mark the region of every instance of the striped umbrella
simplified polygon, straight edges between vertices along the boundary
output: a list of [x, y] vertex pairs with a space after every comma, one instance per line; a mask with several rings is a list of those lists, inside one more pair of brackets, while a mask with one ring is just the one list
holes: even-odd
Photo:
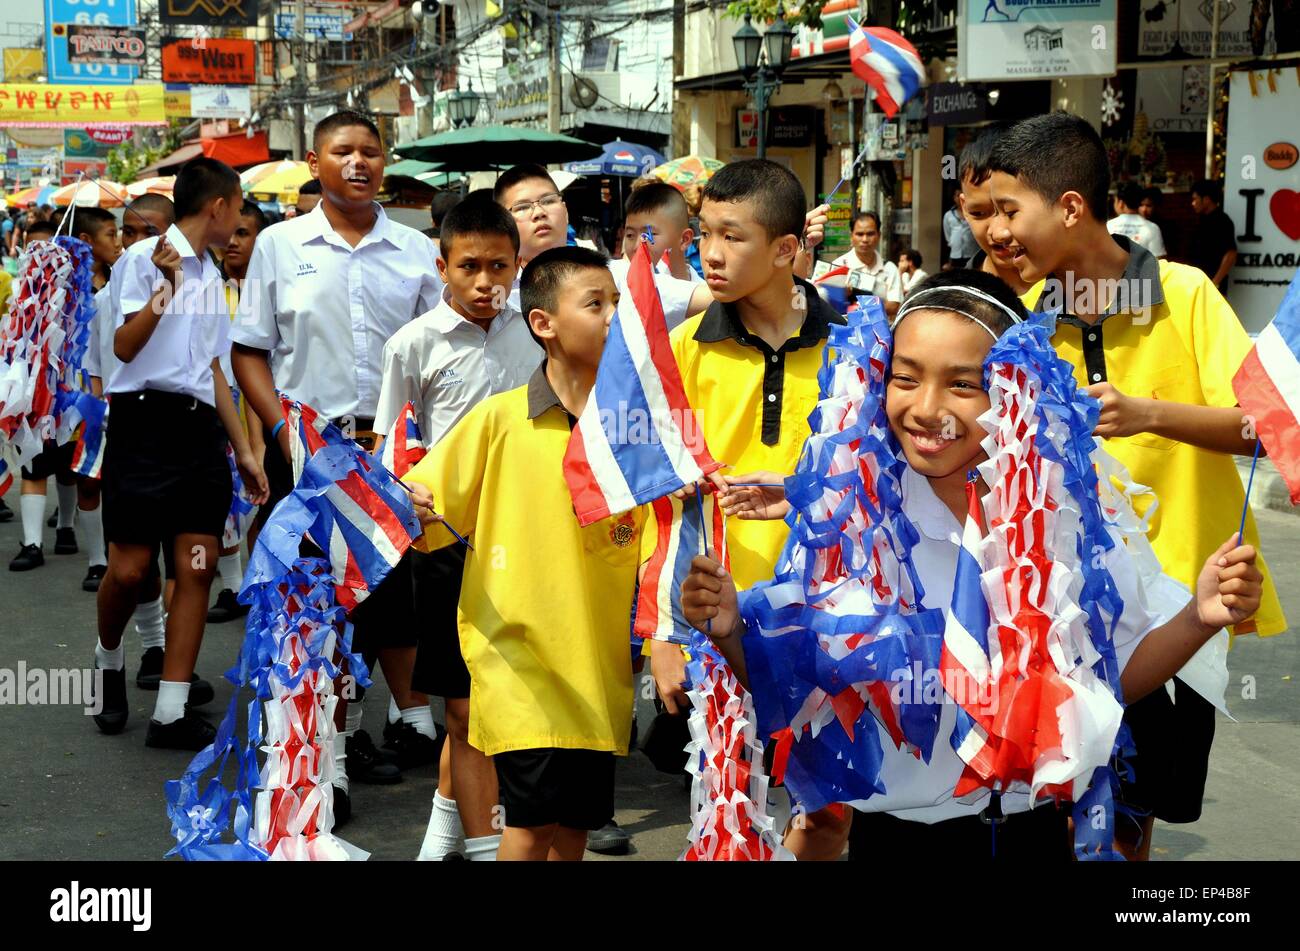
[[680, 190], [695, 184], [702, 185], [726, 164], [718, 159], [689, 155], [671, 160], [653, 169], [652, 174], [661, 180], [676, 187]]
[[115, 182], [103, 179], [91, 180], [87, 179], [64, 186], [54, 191], [49, 200], [51, 204], [60, 207], [71, 205], [82, 207], [114, 208], [123, 206], [127, 199], [126, 187]]
[[252, 167], [240, 173], [241, 185], [246, 193], [263, 180], [273, 175], [291, 173], [295, 168], [300, 167], [306, 169], [308, 163], [286, 159], [266, 162]]
[[126, 186], [126, 192], [132, 199], [147, 194], [157, 194], [171, 199], [174, 186], [175, 176], [163, 176], [141, 179]]

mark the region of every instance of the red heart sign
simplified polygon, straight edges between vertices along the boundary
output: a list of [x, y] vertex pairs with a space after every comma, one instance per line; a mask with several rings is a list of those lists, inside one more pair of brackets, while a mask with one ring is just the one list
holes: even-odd
[[1270, 214], [1279, 229], [1291, 239], [1300, 241], [1300, 192], [1284, 188], [1278, 190], [1272, 195], [1269, 205]]

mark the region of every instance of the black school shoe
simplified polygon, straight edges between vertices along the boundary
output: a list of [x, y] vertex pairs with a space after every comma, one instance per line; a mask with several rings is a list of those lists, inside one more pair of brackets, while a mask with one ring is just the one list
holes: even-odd
[[352, 811], [350, 793], [338, 785], [332, 783], [333, 803], [333, 824], [332, 831], [339, 829], [351, 819]]
[[23, 545], [18, 553], [9, 564], [9, 570], [17, 572], [28, 571], [43, 566], [44, 562], [43, 549], [38, 545]]
[[5, 503], [3, 499], [0, 499], [0, 523], [12, 521], [14, 517], [14, 511]]
[[56, 506], [55, 512], [49, 516], [46, 522], [46, 526], [50, 528], [56, 528], [58, 523], [58, 511]]
[[206, 618], [207, 623], [224, 623], [235, 620], [248, 614], [250, 609], [249, 605], [240, 604], [237, 600], [235, 592], [230, 589], [223, 589], [219, 593]]
[[402, 782], [401, 770], [377, 749], [368, 733], [364, 730], [358, 729], [355, 734], [345, 739], [346, 767], [347, 775], [350, 781], [376, 785], [391, 785]]
[[100, 565], [90, 565], [87, 574], [82, 583], [82, 590], [88, 592], [93, 593], [97, 592], [106, 573], [106, 566]]
[[[149, 647], [141, 657], [141, 664], [136, 675], [136, 687], [148, 691], [157, 691], [159, 687], [164, 657], [164, 649], [160, 647]], [[214, 699], [214, 690], [212, 684], [192, 673], [190, 690], [186, 706], [191, 707], [203, 706]]]
[[217, 734], [216, 728], [187, 707], [182, 717], [171, 723], [163, 724], [154, 719], [150, 720], [145, 742], [146, 747], [183, 750], [198, 752], [212, 744]]
[[127, 721], [129, 708], [126, 695], [125, 672], [124, 668], [120, 670], [102, 669], [102, 698], [96, 697], [102, 704], [101, 711], [93, 716], [94, 721], [102, 733], [110, 735], [121, 733]]
[[586, 850], [605, 855], [629, 855], [631, 836], [612, 820], [599, 830], [588, 833]]
[[75, 528], [60, 528], [56, 529], [56, 540], [54, 553], [59, 555], [76, 554], [79, 550], [76, 537]]
[[410, 724], [400, 720], [385, 725], [383, 733], [384, 738], [383, 751], [391, 754], [402, 771], [438, 762], [446, 736], [445, 726], [435, 723], [436, 738], [429, 738]]

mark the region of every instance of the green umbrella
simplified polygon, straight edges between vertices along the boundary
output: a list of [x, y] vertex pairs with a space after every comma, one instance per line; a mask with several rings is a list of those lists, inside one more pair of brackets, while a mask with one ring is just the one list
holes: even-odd
[[409, 159], [404, 159], [385, 166], [385, 176], [403, 176], [415, 178], [420, 175], [440, 170], [442, 167], [439, 163], [420, 161]]
[[395, 150], [404, 159], [439, 163], [443, 169], [450, 171], [478, 171], [513, 165], [522, 159], [542, 165], [556, 164], [592, 158], [602, 153], [602, 147], [578, 139], [533, 128], [518, 126], [489, 125], [467, 127], [433, 135], [399, 146]]

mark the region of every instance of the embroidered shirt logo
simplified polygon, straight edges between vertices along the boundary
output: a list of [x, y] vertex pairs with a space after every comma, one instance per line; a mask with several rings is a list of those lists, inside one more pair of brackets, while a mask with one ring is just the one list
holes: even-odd
[[626, 548], [633, 540], [635, 532], [630, 513], [622, 517], [610, 530], [611, 541], [619, 548]]
[[434, 372], [433, 383], [440, 385], [449, 385], [458, 384], [463, 382], [463, 377], [453, 368], [440, 368]]
[[317, 270], [312, 262], [300, 262], [297, 266], [296, 276], [302, 276], [316, 274]]

